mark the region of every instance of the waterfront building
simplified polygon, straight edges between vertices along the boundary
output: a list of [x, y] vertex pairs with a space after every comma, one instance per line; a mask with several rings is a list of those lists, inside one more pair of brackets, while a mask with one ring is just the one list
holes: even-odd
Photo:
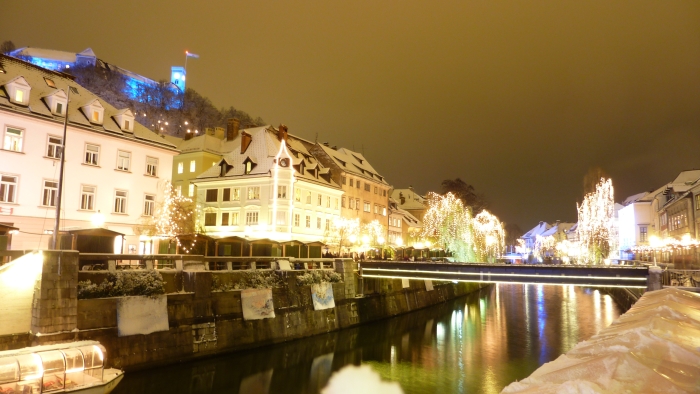
[[619, 210], [618, 214], [619, 220], [619, 242], [620, 258], [632, 258], [631, 249], [635, 246], [648, 245], [653, 216], [651, 199], [644, 199], [651, 193], [643, 192], [631, 196], [625, 199], [622, 204], [623, 208]]
[[288, 133], [287, 126], [281, 125], [277, 129], [267, 126], [244, 129], [231, 140], [234, 149], [222, 157], [216, 165], [209, 167], [193, 181], [196, 191], [200, 226], [208, 236], [215, 238], [240, 237], [252, 240], [267, 238], [278, 241], [323, 242], [334, 221], [341, 216], [340, 201], [344, 191], [334, 179], [334, 171], [317, 160], [306, 147], [311, 143]]
[[0, 152], [0, 223], [17, 228], [12, 239], [12, 249], [28, 249], [47, 248], [53, 231], [57, 205], [60, 159], [63, 152], [64, 122], [68, 116], [60, 230], [70, 232], [98, 227], [120, 235], [112, 250], [116, 252], [150, 252], [151, 242], [141, 237], [140, 229], [155, 212], [155, 207], [162, 198], [163, 183], [170, 178], [173, 157], [178, 153], [175, 146], [137, 122], [129, 108], [117, 109], [76, 83], [71, 76], [50, 70], [16, 58], [0, 55], [0, 131], [2, 135], [2, 148]]
[[[22, 59], [43, 68], [60, 72], [66, 72], [75, 67], [87, 66], [100, 67], [107, 70], [120, 73], [125, 77], [126, 85], [124, 93], [132, 100], [138, 100], [141, 93], [146, 88], [158, 87], [160, 83], [154, 80], [99, 59], [93, 50], [89, 48], [77, 53], [66, 51], [28, 47], [23, 47], [10, 52], [10, 56]], [[177, 94], [182, 94], [185, 90], [185, 69], [182, 67], [171, 67], [171, 82], [167, 84], [169, 88]]]
[[528, 252], [533, 250], [535, 248], [538, 236], [540, 236], [552, 227], [551, 225], [541, 220], [537, 225], [520, 237], [524, 242], [524, 246], [528, 249]]
[[330, 170], [330, 175], [333, 182], [339, 185], [344, 193], [341, 200], [341, 214], [344, 219], [359, 219], [360, 224], [367, 224], [377, 220], [386, 231], [388, 223], [389, 192], [391, 187], [386, 181], [361, 153], [344, 148], [331, 147], [326, 143], [322, 144], [318, 143], [304, 142], [308, 150], [318, 161], [322, 165]]
[[399, 189], [394, 189], [391, 196], [397, 203], [399, 208], [408, 212], [421, 222], [428, 208], [427, 201], [425, 197], [415, 192], [412, 186], [407, 187], [409, 188]]
[[389, 234], [388, 239], [389, 245], [396, 248], [403, 247], [415, 247], [417, 242], [421, 242], [422, 239], [420, 235], [422, 230], [422, 222], [409, 212], [399, 207], [397, 202], [392, 198], [390, 198]]

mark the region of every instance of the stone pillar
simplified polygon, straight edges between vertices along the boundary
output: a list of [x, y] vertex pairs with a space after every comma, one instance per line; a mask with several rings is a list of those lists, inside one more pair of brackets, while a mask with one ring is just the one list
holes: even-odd
[[79, 253], [75, 251], [51, 251], [43, 251], [44, 260], [40, 281], [34, 292], [32, 311], [31, 331], [35, 334], [46, 334], [71, 331], [77, 328], [77, 297], [78, 265]]
[[656, 266], [651, 266], [648, 268], [647, 291], [653, 291], [662, 289], [661, 276], [663, 271], [660, 267]]
[[350, 259], [335, 259], [335, 271], [340, 274], [343, 278], [344, 285], [345, 289], [345, 294], [346, 298], [355, 298], [356, 294], [355, 279], [355, 275], [354, 271], [357, 263]]

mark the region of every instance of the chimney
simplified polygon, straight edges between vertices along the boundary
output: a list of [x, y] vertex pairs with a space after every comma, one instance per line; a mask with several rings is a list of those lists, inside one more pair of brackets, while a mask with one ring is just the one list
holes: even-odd
[[184, 138], [185, 142], [187, 140], [191, 140], [189, 139], [193, 138], [193, 133], [192, 133], [189, 131], [188, 130], [185, 134]]
[[252, 136], [243, 130], [241, 133], [241, 149], [240, 154], [246, 153], [245, 152], [252, 141]]
[[402, 192], [401, 191], [399, 195], [400, 203], [401, 205], [405, 204], [405, 198]]
[[286, 125], [282, 124], [279, 125], [277, 136], [279, 141], [283, 140], [287, 141], [288, 133], [288, 129]]
[[323, 142], [323, 144], [325, 147], [329, 147], [329, 142]]
[[225, 129], [221, 127], [215, 127], [214, 130], [214, 136], [218, 139], [223, 140], [225, 136]]
[[227, 120], [226, 141], [231, 141], [238, 137], [239, 131], [240, 121], [236, 118], [230, 118]]

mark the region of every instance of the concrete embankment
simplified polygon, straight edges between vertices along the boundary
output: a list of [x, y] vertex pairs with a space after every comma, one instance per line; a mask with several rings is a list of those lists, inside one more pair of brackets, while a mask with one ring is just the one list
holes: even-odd
[[669, 288], [645, 293], [624, 315], [590, 339], [577, 344], [574, 348], [554, 361], [545, 364], [524, 380], [512, 383], [501, 392], [506, 393], [700, 393], [700, 295], [682, 290]]
[[258, 292], [243, 290], [217, 291], [214, 284], [233, 283], [244, 272], [194, 271], [162, 271], [168, 294], [158, 297], [124, 297], [78, 300], [75, 289], [78, 280], [90, 279], [94, 283], [99, 283], [105, 274], [96, 272], [77, 272], [77, 253], [65, 252], [58, 254], [45, 252], [42, 277], [35, 289], [31, 322], [26, 331], [0, 336], [0, 350], [14, 349], [28, 346], [87, 339], [100, 341], [107, 349], [108, 365], [129, 371], [199, 358], [222, 353], [258, 347], [338, 330], [436, 305], [480, 289], [483, 284], [441, 282], [433, 284], [422, 280], [411, 281], [407, 285], [399, 279], [367, 279], [360, 281], [356, 278], [354, 262], [347, 260], [336, 261], [336, 270], [345, 281], [327, 285], [326, 299], [320, 299], [317, 287], [297, 285], [296, 277], [304, 271], [284, 271], [284, 286]]

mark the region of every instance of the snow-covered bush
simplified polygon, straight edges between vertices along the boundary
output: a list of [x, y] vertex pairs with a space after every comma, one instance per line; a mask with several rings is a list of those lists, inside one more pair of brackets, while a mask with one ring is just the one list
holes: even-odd
[[107, 278], [99, 285], [91, 282], [90, 280], [78, 282], [78, 299], [83, 299], [126, 296], [153, 296], [165, 293], [164, 282], [160, 273], [155, 270], [138, 270], [134, 271], [122, 271], [108, 274]]
[[314, 270], [304, 274], [297, 276], [297, 284], [301, 286], [307, 285], [318, 284], [325, 282], [335, 283], [342, 282], [342, 276], [336, 272], [323, 270]]
[[253, 271], [249, 272], [240, 272], [240, 278], [236, 281], [223, 282], [218, 276], [214, 276], [212, 280], [212, 291], [226, 291], [244, 289], [261, 289], [266, 288], [281, 287], [285, 285], [285, 283], [281, 275], [273, 271]]

